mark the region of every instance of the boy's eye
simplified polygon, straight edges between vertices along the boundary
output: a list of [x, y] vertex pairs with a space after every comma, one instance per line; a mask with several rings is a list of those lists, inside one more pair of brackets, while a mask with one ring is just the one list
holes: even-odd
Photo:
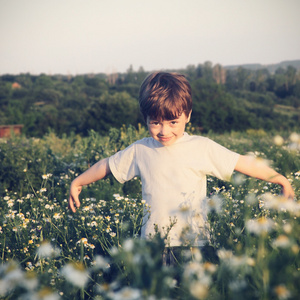
[[172, 126], [173, 125], [176, 125], [177, 123], [177, 121], [171, 121]]
[[153, 125], [158, 125], [160, 123], [157, 121], [151, 121], [150, 124]]

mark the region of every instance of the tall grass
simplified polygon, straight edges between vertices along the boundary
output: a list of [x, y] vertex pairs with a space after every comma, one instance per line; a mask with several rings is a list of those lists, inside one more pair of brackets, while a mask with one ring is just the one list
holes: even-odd
[[[223, 182], [213, 178], [208, 178], [208, 189], [210, 245], [216, 250], [217, 260], [212, 262], [205, 259], [198, 248], [185, 249], [184, 260], [175, 266], [163, 264], [164, 236], [155, 235], [152, 240], [143, 240], [139, 238], [143, 215], [150, 209], [140, 196], [141, 184], [138, 178], [122, 186], [112, 176], [83, 188], [81, 208], [73, 215], [67, 208], [68, 189], [73, 178], [100, 159], [108, 156], [147, 135], [144, 128], [123, 127], [119, 130], [112, 129], [105, 138], [92, 131], [87, 139], [76, 136], [59, 138], [51, 132], [41, 139], [16, 138], [2, 141], [0, 145], [1, 202], [0, 209], [0, 298], [6, 299], [298, 299], [300, 294], [299, 250], [300, 242], [300, 203], [284, 200], [278, 186], [240, 175], [235, 173], [231, 182]], [[246, 134], [236, 133], [208, 136], [227, 147], [242, 154], [249, 152], [271, 163], [274, 168], [288, 177], [294, 187], [298, 200], [300, 195], [300, 178], [299, 135], [284, 133], [279, 136], [271, 136], [262, 131], [250, 131]]]

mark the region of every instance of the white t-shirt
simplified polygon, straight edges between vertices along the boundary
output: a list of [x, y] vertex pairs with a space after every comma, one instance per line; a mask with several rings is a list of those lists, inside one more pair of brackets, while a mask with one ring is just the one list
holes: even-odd
[[168, 147], [151, 138], [145, 138], [134, 143], [125, 149], [118, 152], [109, 158], [110, 171], [121, 184], [137, 176], [141, 177], [142, 184], [142, 197], [150, 206], [150, 218], [146, 215], [145, 220], [149, 219], [142, 228], [142, 238], [155, 233], [154, 225], [157, 225], [159, 230], [164, 234], [170, 225], [170, 219], [177, 222], [171, 229], [168, 235], [167, 246], [178, 246], [187, 244], [197, 246], [201, 246], [209, 239], [206, 230], [207, 211], [205, 207], [206, 191], [206, 175], [211, 175], [223, 180], [229, 180], [237, 162], [239, 154], [231, 151], [207, 138], [199, 136], [191, 136], [184, 132], [184, 136]]

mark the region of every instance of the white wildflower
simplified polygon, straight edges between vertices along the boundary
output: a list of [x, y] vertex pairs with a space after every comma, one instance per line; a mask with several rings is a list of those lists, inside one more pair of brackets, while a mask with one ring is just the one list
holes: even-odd
[[91, 227], [96, 227], [98, 225], [96, 221], [92, 221], [91, 223]]
[[14, 203], [14, 200], [12, 199], [8, 200], [7, 203], [8, 207], [13, 207]]
[[233, 252], [229, 250], [222, 249], [218, 251], [218, 255], [221, 260], [227, 260], [231, 258], [232, 258], [233, 254]]
[[294, 132], [294, 133], [291, 134], [290, 137], [289, 137], [292, 143], [299, 143], [300, 141], [300, 135]]
[[3, 297], [7, 295], [10, 291], [14, 290], [17, 285], [23, 280], [23, 273], [19, 267], [16, 262], [12, 261], [1, 265], [0, 266], [0, 274], [5, 276], [0, 280], [0, 296]]
[[289, 238], [285, 235], [280, 235], [276, 238], [277, 239], [272, 242], [273, 247], [278, 248], [288, 248], [293, 245], [292, 244], [292, 243]]
[[88, 206], [86, 206], [81, 209], [84, 211], [89, 211], [90, 207]]
[[78, 241], [77, 242], [76, 244], [81, 244], [81, 243], [86, 246], [88, 243], [88, 242], [87, 238], [82, 238]]
[[252, 193], [248, 193], [250, 194], [246, 195], [245, 199], [246, 203], [250, 205], [254, 205], [257, 201], [256, 195]]
[[287, 199], [285, 197], [279, 196], [274, 196], [269, 193], [267, 193], [262, 196], [263, 201], [265, 202], [265, 206], [267, 209], [271, 209], [279, 211], [288, 212], [294, 215], [299, 215], [300, 213], [300, 205], [298, 202]]
[[253, 233], [257, 235], [261, 235], [265, 234], [269, 232], [273, 229], [275, 225], [274, 221], [270, 219], [265, 217], [262, 217], [258, 219], [251, 219], [246, 222], [246, 227], [248, 231], [248, 232]]
[[94, 260], [92, 264], [94, 269], [98, 270], [99, 269], [106, 269], [110, 267], [109, 263], [107, 261], [105, 257], [104, 259], [104, 257], [100, 255], [96, 255]]
[[95, 245], [93, 244], [89, 244], [88, 242], [87, 246], [92, 249], [95, 249]]
[[36, 252], [39, 257], [40, 258], [55, 257], [59, 255], [60, 254], [60, 250], [58, 248], [54, 248], [49, 242], [43, 242], [39, 248], [38, 248]]
[[216, 193], [218, 193], [222, 190], [218, 187], [213, 187], [213, 189], [214, 189]]
[[140, 290], [131, 288], [129, 287], [125, 287], [120, 290], [121, 291], [116, 292], [112, 295], [114, 300], [140, 300], [142, 295]]
[[209, 200], [208, 198], [208, 207], [209, 211], [217, 211], [215, 212], [220, 213], [222, 209], [223, 201], [221, 197], [217, 195], [213, 195]]
[[192, 283], [190, 285], [190, 291], [193, 297], [195, 297], [197, 299], [202, 299], [206, 298], [206, 297], [208, 293], [209, 286], [205, 285], [206, 284], [201, 284], [201, 282], [196, 281], [192, 281]]
[[87, 283], [89, 278], [88, 279], [89, 274], [85, 269], [83, 265], [81, 264], [71, 264], [71, 263], [64, 266], [61, 271], [62, 274], [66, 279], [68, 281], [72, 284], [80, 288], [84, 288]]
[[123, 245], [124, 250], [128, 252], [132, 251], [134, 247], [134, 243], [133, 239], [129, 239], [125, 240], [125, 241]]
[[289, 223], [287, 223], [283, 225], [283, 229], [286, 234], [290, 234], [292, 232], [293, 228], [291, 224]]
[[54, 213], [53, 218], [57, 220], [61, 218], [62, 218], [61, 214], [59, 213]]
[[278, 299], [283, 300], [287, 299], [291, 297], [291, 292], [287, 289], [285, 285], [281, 284], [281, 285], [276, 286], [274, 289], [275, 292], [278, 298]]
[[237, 173], [233, 178], [233, 184], [237, 186], [242, 185], [245, 181], [246, 177], [242, 174], [241, 173]]
[[121, 200], [125, 198], [119, 195], [121, 194], [113, 194], [113, 196], [116, 200], [120, 201], [118, 200]]
[[284, 142], [284, 140], [281, 136], [277, 135], [276, 135], [273, 140], [275, 145], [280, 146], [282, 146]]

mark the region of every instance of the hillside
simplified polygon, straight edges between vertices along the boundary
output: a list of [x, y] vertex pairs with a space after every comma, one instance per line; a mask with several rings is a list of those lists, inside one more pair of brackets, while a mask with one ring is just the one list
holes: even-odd
[[289, 61], [283, 61], [279, 63], [274, 64], [270, 64], [264, 65], [258, 63], [254, 64], [248, 64], [232, 65], [224, 66], [225, 69], [230, 69], [228, 70], [236, 69], [240, 67], [251, 70], [267, 69], [270, 73], [274, 73], [277, 69], [282, 68], [288, 68], [286, 67], [290, 66], [294, 67], [298, 72], [300, 69], [300, 60], [291, 60]]
[[[126, 73], [104, 74], [90, 74], [73, 76], [59, 75], [37, 75], [25, 74], [0, 76], [0, 125], [22, 124], [23, 133], [29, 136], [40, 137], [51, 130], [60, 136], [73, 134], [88, 135], [91, 129], [105, 135], [112, 128], [119, 128], [125, 125], [132, 125], [137, 128], [145, 122], [139, 112], [138, 98], [139, 88], [142, 82], [148, 73], [141, 68], [136, 72], [130, 67]], [[260, 69], [258, 64], [254, 65], [258, 69], [244, 68], [227, 68], [207, 62], [196, 66], [189, 66], [185, 69], [173, 71], [185, 74], [190, 82], [193, 93], [193, 112], [191, 120], [192, 126], [206, 132], [212, 131], [221, 133], [233, 131], [245, 131], [249, 129], [262, 129], [266, 131], [279, 131], [283, 130], [300, 131], [300, 72], [286, 61], [272, 66], [282, 66], [278, 71], [272, 73], [265, 69]], [[282, 67], [288, 65], [287, 69]]]

